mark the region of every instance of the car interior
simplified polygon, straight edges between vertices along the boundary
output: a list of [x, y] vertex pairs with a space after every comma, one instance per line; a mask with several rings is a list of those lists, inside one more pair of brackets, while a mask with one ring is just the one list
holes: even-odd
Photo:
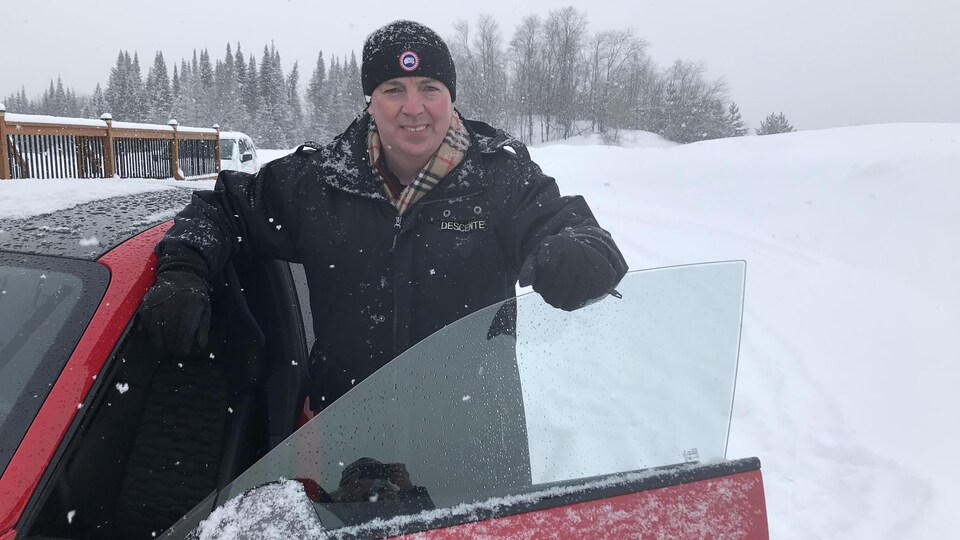
[[96, 382], [81, 420], [68, 436], [71, 443], [56, 456], [56, 464], [42, 481], [39, 500], [33, 501], [19, 528], [30, 538], [110, 539], [115, 538], [155, 538], [198, 504], [223, 487], [296, 429], [306, 390], [307, 350], [297, 293], [289, 265], [278, 261], [261, 262], [236, 261], [225, 269], [223, 283], [214, 290], [209, 345], [186, 357], [176, 357], [152, 347], [134, 320]]

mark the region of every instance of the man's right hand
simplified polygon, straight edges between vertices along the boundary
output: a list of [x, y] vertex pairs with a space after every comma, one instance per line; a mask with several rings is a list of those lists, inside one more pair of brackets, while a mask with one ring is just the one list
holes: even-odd
[[210, 323], [210, 307], [209, 290], [205, 280], [192, 272], [186, 271], [172, 270], [160, 272], [154, 285], [146, 294], [140, 307], [140, 317], [141, 325], [154, 347], [164, 350], [178, 356], [188, 356], [195, 342], [201, 348], [206, 346]]

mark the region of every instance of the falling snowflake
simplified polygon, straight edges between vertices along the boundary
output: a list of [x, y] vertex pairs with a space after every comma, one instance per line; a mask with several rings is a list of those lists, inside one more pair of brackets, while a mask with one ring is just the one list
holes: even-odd
[[68, 524], [72, 524], [72, 521], [76, 513], [76, 510], [72, 510], [67, 513], [67, 518]]
[[462, 401], [466, 402], [467, 401], [471, 400], [471, 396], [467, 395], [466, 395], [462, 397]]
[[129, 389], [129, 385], [126, 383], [117, 383], [116, 385], [116, 389], [122, 394], [126, 393]]

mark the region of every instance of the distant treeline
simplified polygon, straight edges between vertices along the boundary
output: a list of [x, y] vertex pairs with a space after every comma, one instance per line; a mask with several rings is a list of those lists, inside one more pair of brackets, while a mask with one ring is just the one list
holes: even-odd
[[[460, 20], [448, 41], [457, 66], [457, 108], [466, 116], [508, 129], [528, 143], [567, 138], [587, 131], [601, 133], [611, 142], [621, 129], [654, 131], [671, 141], [685, 143], [747, 134], [746, 126], [722, 79], [707, 79], [705, 64], [678, 60], [666, 68], [658, 67], [647, 54], [647, 43], [630, 30], [589, 33], [586, 14], [569, 7], [523, 18], [508, 43], [492, 16], [481, 15], [475, 26]], [[24, 89], [4, 100], [8, 111], [78, 117], [97, 117], [108, 111], [115, 120], [164, 124], [173, 117], [184, 125], [207, 127], [218, 123], [222, 129], [243, 131], [254, 137], [262, 148], [290, 148], [305, 140], [325, 141], [340, 132], [364, 106], [357, 55], [325, 61], [322, 50], [302, 93], [298, 63], [285, 75], [279, 53], [273, 44], [264, 47], [258, 66], [253, 53], [245, 57], [238, 42], [235, 49], [228, 43], [224, 58], [213, 60], [206, 49], [175, 65], [171, 76], [162, 53], [157, 52], [144, 80], [138, 56], [121, 51], [104, 90], [99, 83], [92, 95], [81, 95], [65, 87], [58, 77], [38, 100], [28, 98]], [[786, 128], [793, 130], [781, 113]], [[756, 130], [764, 135], [775, 130]]]

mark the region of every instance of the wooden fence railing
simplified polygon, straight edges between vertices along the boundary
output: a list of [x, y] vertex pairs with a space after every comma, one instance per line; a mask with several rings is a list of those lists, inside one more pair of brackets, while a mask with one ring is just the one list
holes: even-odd
[[100, 120], [93, 120], [7, 113], [0, 104], [0, 180], [15, 178], [172, 178], [179, 179], [213, 176], [220, 171], [219, 125], [211, 128], [180, 127], [175, 119], [165, 125], [139, 124], [113, 121], [109, 114], [104, 114]]

